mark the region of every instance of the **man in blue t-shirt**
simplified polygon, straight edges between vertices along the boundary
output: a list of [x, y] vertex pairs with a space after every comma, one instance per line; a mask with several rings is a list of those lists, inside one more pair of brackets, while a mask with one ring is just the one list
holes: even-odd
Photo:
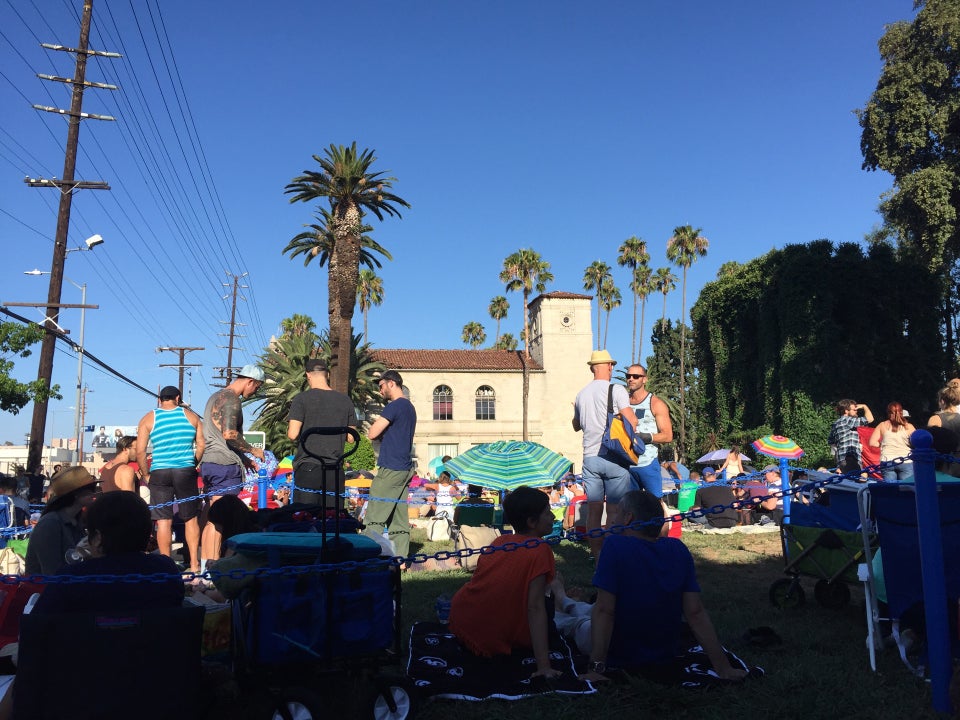
[[[608, 665], [640, 672], [661, 670], [682, 653], [682, 625], [684, 618], [720, 679], [732, 680], [745, 678], [747, 671], [732, 666], [721, 645], [702, 601], [691, 554], [681, 540], [660, 536], [661, 524], [643, 524], [607, 538], [599, 558], [593, 583], [599, 591], [592, 615], [590, 662], [585, 679], [602, 680]], [[622, 524], [643, 523], [664, 517], [660, 500], [644, 490], [627, 492], [620, 504]]]
[[402, 378], [396, 370], [388, 370], [381, 375], [378, 385], [386, 404], [378, 419], [369, 428], [368, 437], [371, 441], [380, 440], [377, 474], [371, 485], [370, 497], [376, 499], [369, 502], [365, 517], [366, 533], [372, 537], [382, 537], [383, 531], [387, 528], [397, 556], [407, 557], [409, 553], [410, 527], [406, 501], [408, 486], [413, 475], [412, 456], [413, 439], [416, 427], [416, 412], [412, 404], [403, 394]]

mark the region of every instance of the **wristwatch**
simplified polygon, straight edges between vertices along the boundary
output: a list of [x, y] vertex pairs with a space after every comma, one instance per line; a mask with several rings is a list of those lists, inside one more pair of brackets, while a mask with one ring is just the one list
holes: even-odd
[[593, 673], [602, 674], [606, 672], [606, 666], [605, 662], [601, 661], [591, 661], [588, 665], [588, 670]]

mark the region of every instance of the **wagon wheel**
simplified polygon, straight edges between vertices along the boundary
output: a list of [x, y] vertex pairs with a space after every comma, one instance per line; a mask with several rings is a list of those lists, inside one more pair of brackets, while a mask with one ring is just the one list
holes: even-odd
[[821, 579], [815, 584], [814, 593], [817, 602], [823, 607], [828, 609], [837, 610], [841, 609], [847, 605], [850, 599], [850, 591], [848, 586], [844, 582], [838, 581], [831, 582], [825, 579]]
[[324, 701], [315, 693], [305, 688], [295, 687], [277, 691], [271, 720], [316, 720], [325, 716]]
[[377, 692], [373, 701], [373, 719], [378, 720], [408, 720], [413, 717], [416, 707], [416, 697], [411, 683], [404, 679], [399, 680], [383, 678], [376, 682]]
[[799, 577], [793, 578], [782, 578], [774, 582], [771, 586], [769, 592], [769, 597], [771, 602], [775, 607], [786, 610], [796, 608], [802, 606], [805, 602], [805, 593], [799, 581]]

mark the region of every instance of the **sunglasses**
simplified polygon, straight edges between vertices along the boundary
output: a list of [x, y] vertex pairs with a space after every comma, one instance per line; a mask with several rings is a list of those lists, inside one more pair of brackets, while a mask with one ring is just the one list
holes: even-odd
[[626, 374], [625, 378], [630, 379], [638, 379], [646, 377], [646, 375], [638, 374]]

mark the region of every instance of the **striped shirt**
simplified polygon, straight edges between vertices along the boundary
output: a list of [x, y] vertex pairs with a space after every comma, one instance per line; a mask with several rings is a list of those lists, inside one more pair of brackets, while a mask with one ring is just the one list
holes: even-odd
[[150, 470], [188, 468], [196, 465], [194, 446], [197, 430], [190, 422], [181, 406], [169, 410], [158, 408], [154, 410], [154, 426], [149, 436], [154, 450]]

